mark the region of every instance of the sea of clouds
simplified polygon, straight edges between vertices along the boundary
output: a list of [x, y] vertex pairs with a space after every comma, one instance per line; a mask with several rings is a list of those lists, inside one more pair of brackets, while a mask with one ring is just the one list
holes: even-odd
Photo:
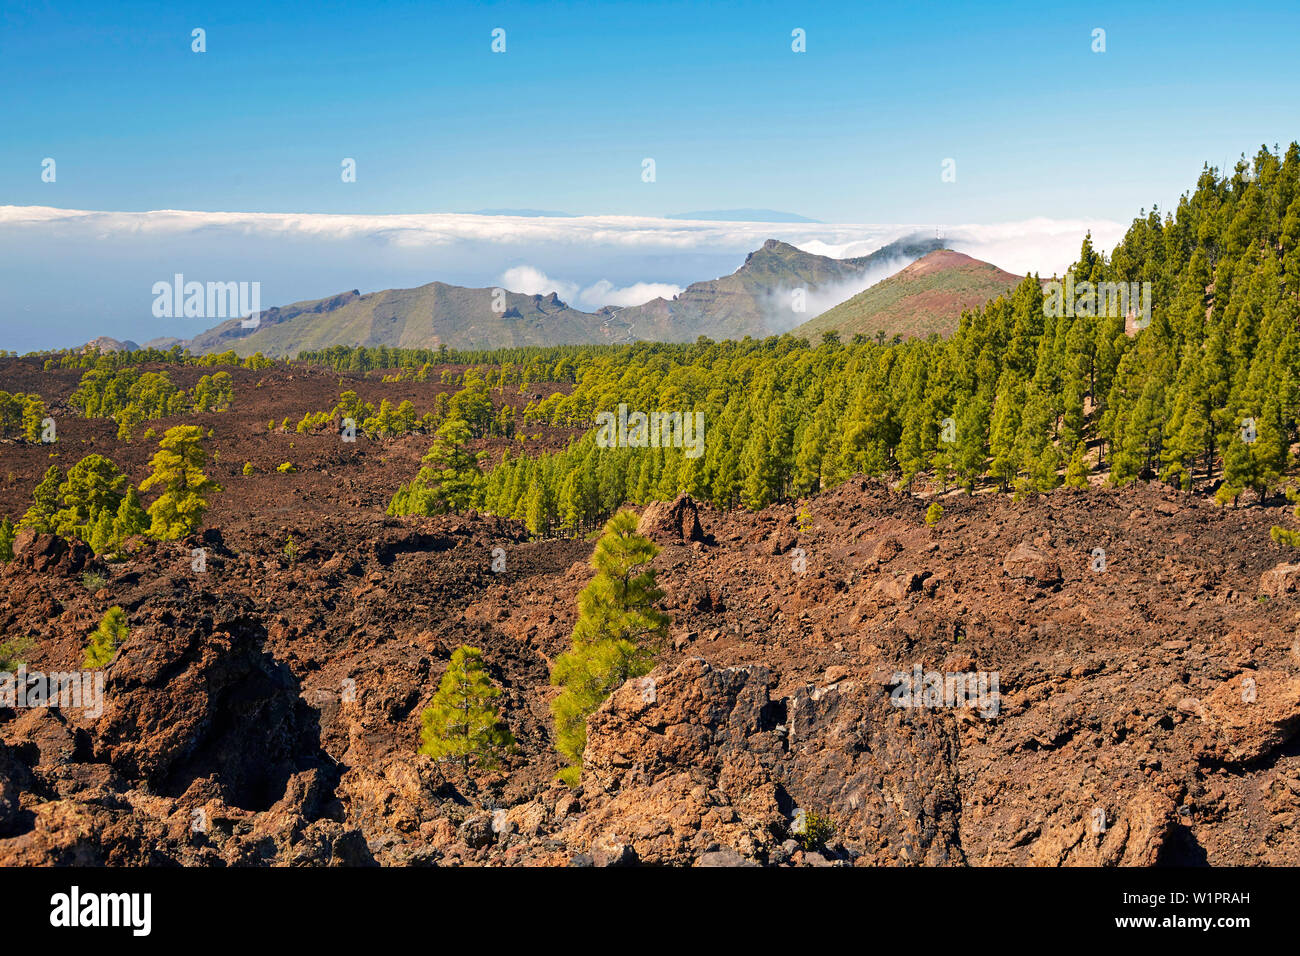
[[[501, 287], [528, 294], [553, 292], [578, 309], [635, 305], [659, 296], [670, 298], [691, 283], [731, 273], [766, 240], [774, 237], [812, 253], [841, 258], [865, 255], [894, 240], [911, 234], [942, 235], [950, 247], [1015, 273], [1058, 274], [1076, 258], [1085, 231], [1101, 249], [1112, 249], [1126, 227], [1113, 221], [1038, 219], [994, 224], [841, 224], [702, 221], [625, 216], [556, 217], [455, 214], [347, 215], [175, 211], [111, 212], [0, 205], [0, 348], [21, 351], [76, 345], [101, 334], [142, 342], [167, 335], [185, 339], [215, 323], [197, 319], [160, 319], [152, 316], [152, 285], [182, 272], [187, 281], [259, 281], [263, 306], [320, 298], [354, 288], [364, 292], [440, 281], [474, 287]], [[837, 302], [907, 264], [899, 259], [849, 288], [829, 292]], [[811, 302], [807, 318], [836, 302]]]

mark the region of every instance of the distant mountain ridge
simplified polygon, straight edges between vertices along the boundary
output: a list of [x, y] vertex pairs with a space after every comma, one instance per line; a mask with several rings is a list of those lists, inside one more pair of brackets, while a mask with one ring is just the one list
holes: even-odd
[[745, 336], [760, 337], [789, 330], [797, 316], [792, 307], [792, 294], [798, 289], [809, 295], [842, 286], [899, 260], [913, 260], [942, 245], [937, 239], [912, 237], [889, 244], [865, 257], [838, 259], [805, 252], [776, 239], [767, 240], [761, 248], [749, 254], [744, 264], [729, 276], [692, 284], [671, 300], [657, 298], [641, 305], [620, 309], [617, 314], [636, 338], [657, 341], [692, 341], [701, 334], [714, 339], [739, 339]]
[[138, 351], [141, 347], [131, 339], [120, 340], [105, 336], [100, 336], [89, 341], [83, 346], [84, 350], [96, 350], [104, 354], [123, 351]]
[[799, 326], [792, 333], [815, 342], [827, 331], [836, 331], [845, 339], [857, 333], [876, 338], [881, 332], [887, 337], [924, 338], [934, 333], [947, 336], [956, 330], [962, 310], [979, 307], [989, 300], [1013, 289], [1022, 279], [991, 264], [948, 249], [940, 249], [931, 252], [894, 274]]
[[814, 298], [862, 280], [877, 270], [917, 258], [942, 246], [933, 238], [909, 237], [858, 258], [838, 259], [804, 252], [777, 239], [768, 240], [731, 275], [693, 284], [671, 300], [657, 298], [641, 305], [586, 312], [570, 307], [555, 294], [531, 295], [433, 282], [413, 289], [392, 289], [362, 295], [358, 290], [263, 310], [257, 328], [245, 328], [240, 318], [230, 319], [192, 338], [186, 347], [199, 354], [233, 349], [243, 356], [259, 351], [269, 356], [291, 356], [302, 350], [342, 345], [477, 349], [543, 345], [616, 343], [639, 340], [677, 342], [692, 341], [702, 335], [715, 339], [761, 337], [789, 330], [799, 315], [791, 309], [791, 294], [797, 289]]
[[299, 351], [339, 345], [389, 346], [407, 348], [436, 348], [442, 345], [462, 349], [624, 341], [623, 324], [610, 318], [612, 310], [589, 313], [571, 308], [555, 295], [529, 295], [488, 288], [475, 289], [435, 282], [412, 289], [396, 289], [364, 294], [354, 290], [323, 299], [306, 301], [264, 310], [255, 329], [244, 328], [241, 318], [231, 319], [195, 337], [187, 347], [198, 354], [232, 349], [244, 356], [259, 350], [269, 356], [292, 356]]

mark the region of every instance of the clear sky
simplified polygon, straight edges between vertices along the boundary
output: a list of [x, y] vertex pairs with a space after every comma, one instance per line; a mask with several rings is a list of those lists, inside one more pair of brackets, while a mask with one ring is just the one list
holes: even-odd
[[[834, 256], [862, 255], [899, 236], [942, 227], [952, 247], [1018, 273], [1052, 274], [1071, 262], [1087, 229], [1108, 249], [1142, 208], [1170, 208], [1203, 168], [1300, 138], [1300, 0], [1159, 3], [935, 2], [462, 3], [416, 2], [4, 2], [0, 23], [0, 348], [24, 350], [77, 345], [95, 336], [189, 338], [214, 322], [154, 317], [152, 286], [172, 279], [259, 282], [263, 306], [435, 281], [540, 294], [553, 290], [579, 308], [634, 304], [734, 270], [768, 237]], [[777, 209], [825, 224], [686, 224], [663, 217], [696, 210]], [[449, 214], [502, 209], [556, 210], [585, 218], [524, 219]], [[356, 162], [356, 182], [343, 182], [343, 160]], [[505, 53], [491, 49], [497, 29], [505, 30]], [[197, 28], [203, 29], [206, 52], [192, 51]], [[645, 159], [655, 161], [654, 182], [642, 178]], [[806, 52], [791, 49], [801, 30]]]
[[[0, 19], [0, 204], [89, 209], [368, 213], [453, 212], [502, 207], [655, 216], [693, 210], [764, 206], [831, 222], [990, 222], [1039, 216], [1129, 219], [1144, 205], [1167, 204], [1192, 185], [1198, 168], [1294, 138], [1300, 128], [1300, 2], [1058, 3], [1045, 2], [551, 3], [29, 2], [6, 0]], [[191, 52], [191, 29], [206, 29], [207, 53]], [[341, 183], [340, 162], [357, 160], [357, 183]], [[57, 183], [40, 181], [43, 158], [57, 160]], [[506, 30], [506, 53], [491, 52], [491, 30]], [[641, 182], [642, 159], [656, 160], [656, 183]], [[794, 28], [806, 30], [806, 53], [791, 52]], [[956, 182], [941, 182], [941, 162], [955, 159]], [[1106, 30], [1106, 52], [1092, 52], [1094, 28]]]

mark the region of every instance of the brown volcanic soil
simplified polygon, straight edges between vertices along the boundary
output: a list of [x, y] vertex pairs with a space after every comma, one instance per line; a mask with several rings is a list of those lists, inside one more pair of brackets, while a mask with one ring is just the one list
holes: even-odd
[[[166, 371], [175, 385], [189, 390], [203, 375], [225, 370], [234, 378], [235, 400], [229, 411], [154, 420], [137, 429], [130, 443], [116, 441], [117, 425], [110, 419], [82, 419], [67, 403], [85, 371], [79, 370], [43, 371], [37, 360], [0, 359], [0, 391], [40, 393], [56, 422], [59, 441], [55, 448], [0, 440], [0, 512], [16, 520], [31, 503], [31, 492], [51, 463], [66, 469], [89, 453], [100, 453], [112, 459], [137, 485], [146, 475], [158, 442], [142, 438], [147, 427], [159, 435], [176, 424], [196, 424], [215, 433], [207, 447], [219, 456], [207, 471], [226, 491], [213, 499], [208, 525], [236, 531], [245, 525], [240, 516], [259, 513], [261, 528], [268, 517], [291, 530], [289, 517], [307, 511], [334, 512], [362, 506], [376, 506], [381, 514], [397, 485], [415, 474], [432, 436], [414, 435], [378, 444], [358, 433], [356, 443], [344, 443], [331, 431], [300, 435], [293, 430], [305, 413], [332, 410], [342, 391], [352, 390], [377, 409], [385, 397], [395, 406], [409, 399], [421, 416], [430, 409], [436, 394], [457, 392], [457, 387], [433, 381], [382, 382], [383, 370], [364, 375], [279, 362], [274, 369], [252, 370], [236, 367], [139, 366], [140, 371]], [[503, 449], [533, 454], [565, 448], [575, 430], [538, 425], [518, 429], [530, 437], [524, 442], [485, 438], [471, 443], [471, 450], [489, 453], [485, 466], [499, 460]], [[529, 401], [568, 388], [550, 383], [533, 383], [520, 392], [517, 386], [491, 390], [494, 404], [513, 404], [519, 417]], [[286, 460], [298, 466], [299, 473], [280, 474], [274, 469]], [[245, 461], [252, 462], [258, 473], [246, 478], [241, 472]], [[290, 419], [287, 433], [277, 430], [284, 418]], [[462, 372], [466, 366], [450, 365], [443, 368]], [[323, 495], [322, 485], [335, 489]]]
[[[385, 520], [387, 494], [412, 472], [427, 438], [385, 445], [265, 433], [265, 421], [333, 405], [339, 376], [297, 368], [238, 375], [235, 411], [210, 417], [224, 485], [204, 533], [109, 566], [43, 538], [1, 571], [0, 629], [40, 638], [28, 669], [76, 669], [87, 634], [110, 604], [127, 610], [132, 634], [107, 670], [105, 714], [92, 720], [71, 709], [0, 710], [0, 863], [214, 864], [607, 863], [1005, 864], [1300, 864], [1300, 697], [1296, 573], [1269, 574], [1286, 557], [1267, 537], [1284, 508], [1228, 510], [1152, 487], [1057, 493], [1019, 504], [1002, 497], [949, 495], [937, 527], [924, 525], [925, 501], [859, 480], [800, 503], [749, 514], [698, 509], [706, 540], [681, 539], [656, 506], [644, 522], [664, 546], [655, 563], [673, 624], [654, 673], [624, 686], [591, 721], [583, 788], [575, 793], [551, 781], [559, 765], [550, 743], [548, 663], [565, 648], [591, 545], [581, 541], [530, 541], [519, 524], [482, 515]], [[497, 771], [463, 775], [417, 754], [420, 714], [452, 650], [464, 642], [482, 647], [520, 749]], [[928, 670], [997, 672], [1002, 706], [992, 720], [966, 708], [904, 709], [889, 705], [892, 674], [919, 665]], [[149, 447], [113, 443], [110, 424], [59, 421], [63, 442], [86, 438], [141, 478]], [[838, 829], [825, 853], [803, 853], [787, 837], [796, 807], [828, 814]], [[290, 458], [305, 471], [243, 480], [238, 467]], [[49, 453], [24, 460], [0, 450], [28, 494]], [[436, 384], [396, 383], [415, 403], [423, 411]], [[109, 582], [93, 595], [81, 583], [84, 567], [103, 571]], [[208, 548], [207, 571], [191, 571], [190, 547]], [[507, 571], [491, 572], [492, 549], [505, 550]], [[290, 531], [301, 549], [293, 562], [281, 550]], [[14, 514], [24, 495], [5, 489], [4, 508]], [[1095, 547], [1106, 549], [1106, 571], [1090, 570]], [[806, 505], [812, 527], [799, 532], [796, 515]], [[0, 387], [15, 390], [11, 364]]]

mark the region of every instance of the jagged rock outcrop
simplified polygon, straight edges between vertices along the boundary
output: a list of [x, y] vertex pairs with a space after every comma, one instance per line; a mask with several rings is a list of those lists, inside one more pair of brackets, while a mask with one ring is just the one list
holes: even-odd
[[88, 564], [92, 557], [92, 552], [86, 544], [78, 540], [69, 541], [52, 534], [43, 534], [29, 528], [18, 532], [13, 543], [15, 562], [36, 572], [70, 575], [80, 573]]
[[299, 697], [297, 685], [287, 668], [262, 651], [262, 624], [243, 606], [221, 603], [200, 621], [184, 621], [166, 608], [153, 610], [151, 624], [136, 628], [106, 673], [106, 710], [93, 729], [95, 754], [128, 778], [144, 780], [158, 790], [179, 797], [195, 780], [215, 775], [227, 804], [250, 810], [263, 810], [280, 799], [292, 774], [323, 762], [318, 749], [319, 730], [313, 713]]
[[590, 720], [583, 775], [585, 815], [563, 835], [570, 844], [589, 844], [592, 857], [618, 855], [612, 847], [625, 846], [641, 863], [690, 865], [718, 851], [765, 863], [782, 852], [798, 808], [828, 816], [836, 828], [829, 856], [846, 862], [943, 864], [963, 861], [957, 835], [956, 740], [952, 726], [931, 713], [893, 707], [886, 686], [847, 681], [825, 688], [808, 687], [788, 699], [772, 700], [767, 692], [771, 673], [764, 667], [717, 668], [696, 657], [624, 684]]
[[[315, 712], [306, 705], [289, 670], [263, 650], [264, 630], [245, 603], [208, 600], [207, 613], [197, 618], [172, 605], [153, 608], [144, 622], [138, 621], [104, 674], [102, 713], [41, 707], [22, 709], [4, 732], [17, 746], [0, 751], [0, 837], [6, 837], [0, 856], [7, 863], [121, 864], [126, 865], [296, 862], [322, 865], [372, 862], [361, 834], [342, 825], [334, 790], [337, 770], [320, 748]], [[12, 799], [17, 781], [24, 782], [18, 808]]]

